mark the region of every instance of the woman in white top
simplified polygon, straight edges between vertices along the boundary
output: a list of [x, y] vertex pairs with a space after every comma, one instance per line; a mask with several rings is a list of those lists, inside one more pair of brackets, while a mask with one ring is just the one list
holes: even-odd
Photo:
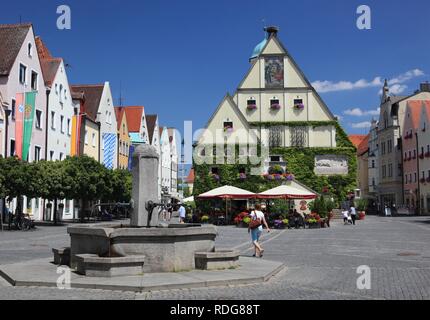
[[250, 216], [252, 220], [260, 219], [261, 223], [262, 224], [258, 227], [253, 229], [249, 228], [248, 227], [248, 232], [252, 233], [251, 234], [252, 242], [253, 243], [255, 252], [253, 256], [258, 257], [263, 257], [264, 250], [261, 246], [259, 242], [259, 239], [262, 233], [263, 229], [263, 223], [267, 229], [268, 232], [270, 232], [270, 229], [265, 219], [264, 213], [261, 211], [261, 207], [260, 203], [255, 205], [255, 209], [251, 212]]

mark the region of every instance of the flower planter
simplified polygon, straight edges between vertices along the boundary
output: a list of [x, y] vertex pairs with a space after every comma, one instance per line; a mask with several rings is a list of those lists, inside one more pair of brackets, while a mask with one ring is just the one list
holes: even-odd
[[364, 220], [365, 218], [365, 211], [360, 211], [358, 216], [359, 218], [359, 220]]
[[309, 229], [315, 229], [320, 228], [320, 224], [318, 223], [312, 223], [310, 224], [309, 225]]

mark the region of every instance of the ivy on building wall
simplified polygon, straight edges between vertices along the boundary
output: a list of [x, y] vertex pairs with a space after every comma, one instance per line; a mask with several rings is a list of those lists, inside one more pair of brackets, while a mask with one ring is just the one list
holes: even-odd
[[356, 147], [352, 144], [343, 128], [339, 125], [338, 121], [333, 120], [331, 121], [302, 121], [280, 122], [250, 122], [250, 125], [254, 127], [261, 127], [265, 128], [273, 126], [277, 126], [300, 127], [308, 127], [308, 126], [313, 128], [327, 126], [334, 126], [336, 130], [336, 139], [337, 147], [352, 148]]
[[[282, 156], [283, 160], [287, 162], [287, 170], [294, 175], [296, 180], [317, 192], [320, 193], [324, 190], [333, 195], [336, 201], [343, 201], [349, 192], [353, 191], [356, 187], [357, 166], [356, 149], [349, 139], [347, 135], [337, 121], [295, 121], [293, 122], [251, 122], [250, 125], [254, 127], [263, 127], [278, 126], [282, 125], [292, 127], [299, 127], [308, 126], [313, 127], [334, 126], [336, 130], [336, 148], [324, 148], [320, 147], [306, 148], [287, 147], [277, 148], [271, 148], [270, 153]], [[234, 163], [234, 164], [211, 165], [207, 164], [194, 165], [195, 172], [194, 193], [195, 196], [221, 186], [226, 185], [231, 185], [257, 193], [279, 186], [283, 182], [274, 180], [266, 180], [263, 176], [250, 174], [253, 165], [249, 163], [245, 164]], [[327, 176], [316, 175], [314, 171], [315, 165], [315, 155], [342, 155], [346, 157], [348, 162], [348, 174]], [[197, 206], [203, 210], [208, 209], [208, 201], [201, 201], [197, 200]], [[211, 175], [211, 167], [217, 167], [218, 173], [216, 177]], [[246, 177], [240, 176], [240, 172], [245, 172]], [[239, 147], [235, 146], [238, 152]]]
[[[345, 199], [348, 193], [356, 188], [357, 162], [355, 148], [349, 148], [342, 147], [338, 148], [273, 148], [270, 153], [282, 156], [283, 160], [287, 162], [287, 167], [288, 171], [294, 174], [296, 180], [319, 193], [328, 188], [328, 192], [334, 196], [337, 201], [341, 201]], [[281, 181], [270, 181], [259, 175], [250, 175], [252, 164], [228, 164], [216, 165], [202, 164], [200, 165], [194, 165], [195, 172], [194, 193], [195, 196], [223, 185], [230, 185], [245, 189], [256, 193], [264, 191], [280, 185]], [[344, 175], [322, 176], [316, 175], [314, 171], [316, 155], [345, 155], [348, 161], [348, 174]], [[211, 175], [211, 167], [218, 167], [218, 174], [216, 178]], [[239, 172], [246, 172], [246, 179], [240, 178]]]

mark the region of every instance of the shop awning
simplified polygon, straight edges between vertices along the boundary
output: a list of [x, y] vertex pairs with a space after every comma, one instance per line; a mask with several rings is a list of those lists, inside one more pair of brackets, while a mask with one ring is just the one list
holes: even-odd
[[257, 196], [255, 193], [242, 189], [232, 186], [223, 186], [218, 188], [217, 188], [202, 194], [198, 196], [198, 198], [203, 199], [212, 199], [216, 198], [229, 199], [247, 199], [254, 198]]
[[305, 199], [305, 200], [309, 199], [313, 199], [317, 198], [317, 194], [313, 193], [313, 192], [302, 189], [300, 189], [290, 185], [281, 185], [281, 186], [268, 190], [258, 194], [256, 198], [263, 199]]

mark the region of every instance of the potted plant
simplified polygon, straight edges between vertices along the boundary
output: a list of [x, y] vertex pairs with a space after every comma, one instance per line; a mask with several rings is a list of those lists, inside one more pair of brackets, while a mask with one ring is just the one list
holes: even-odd
[[359, 199], [357, 202], [356, 207], [358, 214], [359, 220], [364, 220], [366, 212], [365, 214], [365, 211], [366, 209], [368, 204], [366, 199]]

